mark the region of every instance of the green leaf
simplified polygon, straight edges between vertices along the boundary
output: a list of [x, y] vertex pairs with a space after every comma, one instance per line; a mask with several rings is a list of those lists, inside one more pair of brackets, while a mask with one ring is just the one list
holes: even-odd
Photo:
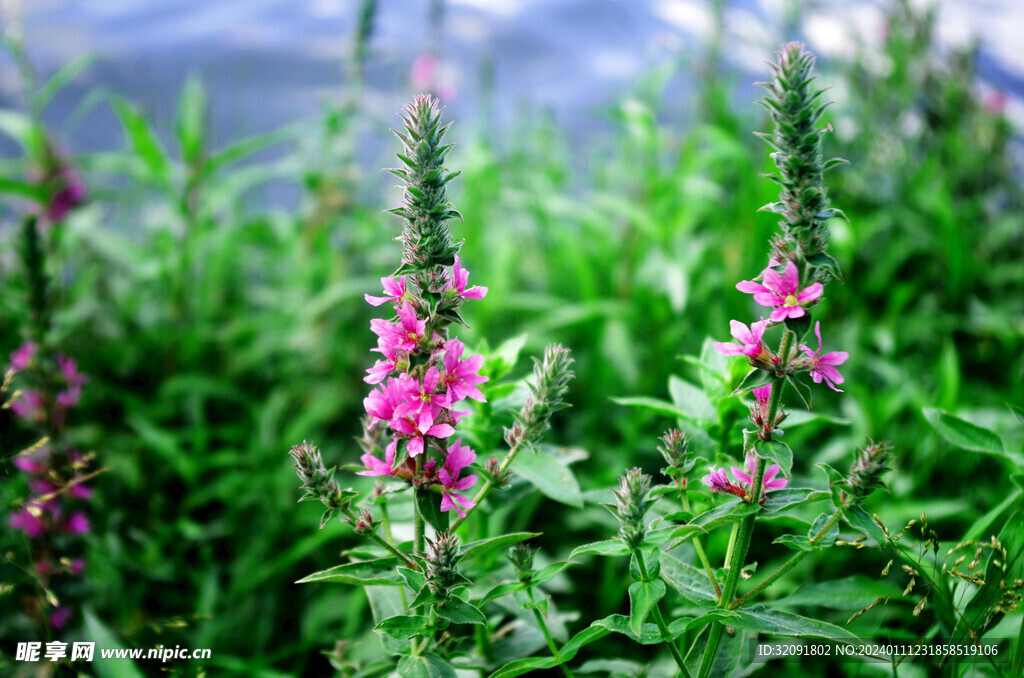
[[422, 589], [426, 582], [424, 575], [417, 571], [406, 568], [400, 567], [397, 570], [399, 574], [405, 581], [408, 587], [413, 591], [418, 591]]
[[[614, 614], [592, 623], [592, 627], [601, 627], [613, 632], [627, 636], [643, 645], [652, 645], [661, 644], [664, 640], [656, 624], [652, 623], [644, 624], [641, 633], [637, 634], [631, 629], [630, 618], [620, 614]], [[689, 618], [674, 619], [668, 626], [669, 634], [669, 641], [674, 640], [685, 632]]]
[[432, 492], [424, 487], [414, 489], [414, 495], [417, 507], [424, 519], [437, 531], [446, 531], [449, 526], [449, 513], [442, 511], [440, 507], [442, 499], [442, 495], [436, 492]]
[[754, 441], [754, 449], [760, 457], [771, 463], [775, 463], [781, 468], [783, 476], [788, 477], [791, 473], [793, 458], [793, 453], [787, 444], [781, 442], [776, 440], [762, 440], [759, 438]]
[[[102, 650], [111, 650], [124, 649], [125, 647], [117, 638], [95, 615], [89, 608], [82, 611], [88, 639], [96, 644], [95, 655], [98, 659]], [[115, 661], [96, 661], [94, 667], [99, 678], [143, 678], [143, 674], [131, 659], [122, 659]]]
[[1023, 408], [1011, 403], [1007, 403], [1007, 406], [1018, 422], [1024, 424], [1024, 408]]
[[182, 90], [178, 103], [177, 118], [175, 122], [175, 129], [183, 158], [188, 165], [196, 166], [201, 161], [204, 149], [206, 133], [206, 119], [208, 112], [208, 99], [200, 78], [193, 76], [189, 76]]
[[937, 409], [927, 408], [922, 411], [926, 418], [935, 430], [948, 442], [958, 447], [972, 451], [1001, 456], [1019, 465], [1024, 461], [1015, 455], [1006, 452], [999, 436], [990, 430], [976, 425]]
[[721, 616], [730, 625], [753, 632], [794, 637], [808, 637], [823, 638], [846, 643], [860, 643], [858, 636], [836, 625], [783, 610], [771, 609], [761, 605], [746, 608], [739, 608], [722, 615], [723, 611], [717, 610], [709, 612], [709, 616]]
[[[821, 532], [832, 517], [831, 513], [820, 513], [813, 522], [808, 532], [807, 536], [808, 540], [812, 540]], [[839, 532], [838, 521], [829, 528], [829, 529], [815, 544], [815, 548], [828, 547], [833, 545], [838, 538]]]
[[727, 501], [714, 508], [704, 512], [694, 517], [690, 524], [700, 526], [709, 532], [715, 528], [744, 518], [757, 512], [759, 507], [737, 499], [733, 501]]
[[450, 664], [434, 654], [410, 655], [402, 657], [398, 664], [397, 671], [398, 675], [403, 678], [456, 678], [455, 670]]
[[717, 410], [711, 402], [704, 390], [691, 383], [671, 374], [668, 386], [672, 401], [685, 415], [686, 419], [712, 421], [717, 420]]
[[810, 539], [804, 535], [786, 534], [780, 536], [773, 540], [772, 544], [779, 544], [791, 549], [801, 551], [811, 551], [819, 547], [810, 545]]
[[504, 535], [496, 537], [472, 542], [463, 546], [462, 557], [464, 561], [469, 561], [486, 553], [501, 548], [513, 545], [540, 535], [542, 533], [531, 533], [523, 532]]
[[763, 511], [774, 513], [785, 511], [796, 506], [827, 500], [831, 496], [828, 491], [809, 488], [782, 488], [769, 492], [762, 507]]
[[741, 381], [730, 394], [732, 396], [737, 396], [754, 389], [769, 384], [772, 380], [772, 374], [759, 368], [755, 368], [747, 373]]
[[640, 635], [645, 621], [653, 608], [664, 596], [666, 592], [665, 582], [658, 580], [643, 582], [635, 582], [629, 587], [630, 609], [630, 627], [634, 634]]
[[495, 600], [508, 595], [522, 588], [522, 584], [517, 581], [515, 582], [504, 582], [491, 589], [478, 603], [482, 607]]
[[552, 579], [565, 569], [571, 566], [577, 565], [577, 563], [566, 561], [559, 561], [548, 565], [535, 572], [531, 580], [531, 584], [538, 585], [544, 583]]
[[666, 550], [671, 550], [695, 536], [699, 536], [708, 533], [705, 529], [699, 525], [689, 524], [672, 529], [669, 537], [670, 543]]
[[65, 65], [37, 90], [35, 97], [35, 104], [40, 111], [44, 110], [58, 93], [67, 85], [74, 80], [97, 60], [96, 54], [85, 54], [71, 61]]
[[605, 556], [615, 556], [630, 555], [630, 548], [620, 539], [615, 538], [582, 545], [574, 549], [570, 555], [570, 560], [580, 555], [593, 554]]
[[583, 498], [578, 482], [570, 469], [548, 454], [533, 454], [528, 452], [517, 455], [511, 465], [514, 471], [532, 484], [546, 496], [555, 501], [579, 508], [583, 506]]
[[666, 401], [654, 398], [641, 396], [639, 397], [614, 397], [610, 399], [618, 404], [636, 408], [671, 417], [676, 418], [690, 419], [690, 415], [672, 404]]
[[288, 128], [274, 131], [264, 134], [243, 139], [232, 144], [212, 155], [203, 164], [203, 176], [210, 176], [226, 165], [242, 160], [260, 151], [295, 137], [296, 133]]
[[380, 631], [398, 639], [407, 639], [427, 632], [430, 628], [429, 621], [429, 617], [422, 615], [401, 615], [382, 620], [374, 629]]
[[435, 608], [438, 615], [443, 618], [455, 623], [462, 624], [486, 624], [486, 618], [479, 609], [467, 602], [454, 596]]
[[534, 671], [553, 668], [559, 665], [572, 660], [581, 648], [602, 638], [611, 633], [608, 629], [591, 625], [578, 633], [559, 650], [558, 657], [534, 657], [518, 660], [507, 664], [491, 674], [490, 678], [510, 678]]
[[333, 567], [310, 575], [295, 583], [329, 582], [359, 585], [401, 585], [405, 581], [397, 570], [397, 560], [393, 558], [382, 558], [380, 559], [350, 563]]
[[163, 187], [168, 189], [172, 169], [167, 155], [155, 133], [141, 113], [126, 100], [120, 97], [114, 97], [110, 102], [121, 123], [130, 144], [136, 156], [150, 171], [153, 179]]
[[873, 539], [880, 545], [886, 545], [888, 542], [885, 533], [865, 511], [859, 507], [848, 508], [844, 512], [844, 516], [849, 524], [855, 529]]
[[707, 574], [702, 570], [682, 561], [664, 551], [661, 555], [661, 578], [680, 593], [686, 599], [697, 604], [717, 603], [717, 597]]
[[812, 391], [810, 386], [793, 375], [786, 376], [786, 383], [790, 384], [797, 393], [807, 410], [812, 410]]
[[859, 574], [842, 579], [816, 583], [805, 586], [794, 593], [774, 602], [773, 605], [797, 605], [842, 610], [857, 610], [865, 608], [879, 598], [888, 598], [901, 599], [901, 589], [890, 582], [865, 575]]

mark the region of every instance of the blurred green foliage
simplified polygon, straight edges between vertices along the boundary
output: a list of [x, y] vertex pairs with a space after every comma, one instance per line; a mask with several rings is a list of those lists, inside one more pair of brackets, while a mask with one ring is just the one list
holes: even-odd
[[[361, 591], [294, 586], [295, 579], [329, 566], [358, 539], [337, 522], [316, 532], [317, 508], [294, 504], [300, 494], [285, 451], [303, 439], [317, 440], [329, 465], [355, 462], [364, 370], [372, 361], [371, 311], [361, 298], [395, 267], [398, 221], [380, 212], [393, 203], [378, 172], [355, 166], [354, 140], [374, 122], [354, 102], [324, 112], [322, 121], [210, 148], [204, 88], [194, 79], [183, 89], [170, 145], [132, 103], [111, 94], [105, 99], [124, 129], [124, 148], [75, 158], [91, 196], [56, 238], [51, 262], [60, 293], [56, 321], [61, 343], [91, 377], [72, 435], [109, 470], [98, 482], [88, 551], [91, 617], [134, 646], [212, 647], [215, 673], [255, 676], [324, 675], [328, 664], [316, 652], [364, 633], [367, 600]], [[735, 108], [710, 74], [685, 126], [663, 115], [663, 91], [681, 67], [670, 64], [653, 72], [606, 111], [614, 132], [580, 152], [549, 119], [527, 113], [502, 142], [466, 120], [456, 122], [450, 165], [464, 173], [449, 188], [464, 221], [454, 227], [465, 264], [491, 293], [467, 313], [469, 345], [527, 335], [525, 353], [536, 354], [550, 340], [570, 346], [577, 361], [572, 410], [558, 422], [557, 440], [590, 453], [574, 468], [586, 494], [607, 487], [630, 465], [658, 471], [657, 438], [674, 420], [612, 402], [623, 396], [686, 397], [679, 379], [700, 383], [702, 371], [679, 357], [701, 354], [707, 336], [725, 340], [729, 319], [749, 316], [749, 299], [732, 286], [760, 271], [775, 219], [756, 210], [774, 198], [766, 149], [749, 131], [766, 127], [751, 105]], [[818, 461], [842, 467], [865, 435], [893, 440], [899, 461], [891, 495], [873, 498], [868, 509], [899, 525], [925, 511], [940, 536], [953, 542], [1014, 488], [996, 458], [957, 454], [926, 424], [921, 408], [939, 407], [991, 428], [1018, 450], [1023, 435], [1004, 403], [1024, 404], [1024, 214], [1010, 123], [982, 103], [974, 83], [974, 51], [936, 56], [933, 17], [900, 3], [890, 12], [883, 50], [865, 47], [853, 62], [824, 64], [823, 81], [848, 93], [832, 110], [838, 134], [826, 140], [829, 152], [852, 163], [830, 174], [832, 200], [851, 220], [833, 222], [833, 253], [843, 264], [845, 285], [832, 285], [828, 312], [832, 345], [850, 351], [845, 396], [819, 392], [818, 411], [840, 415], [848, 426], [817, 418], [790, 432], [796, 478], [812, 478]], [[566, 556], [571, 545], [606, 538], [614, 528], [593, 501], [577, 512], [538, 498], [520, 504], [513, 529], [544, 531], [540, 544], [554, 558]], [[555, 599], [590, 616], [620, 612], [626, 589], [606, 562], [595, 562], [573, 574], [594, 587], [552, 582]], [[17, 233], [10, 218], [1, 228], [0, 348], [5, 354], [20, 344], [25, 284], [11, 245]], [[25, 143], [25, 156], [1, 162], [0, 175], [24, 180], [32, 170], [33, 117], [0, 110], [0, 130]], [[801, 565], [796, 580], [885, 566], [879, 556], [835, 549], [829, 561]], [[304, 198], [296, 211], [252, 207], [268, 183], [299, 182]], [[726, 443], [738, 438], [743, 409], [735, 402], [716, 411], [713, 430]], [[6, 458], [26, 444], [6, 411], [0, 413]], [[866, 629], [889, 622], [907, 611], [895, 605], [873, 611]], [[13, 642], [31, 632], [3, 614], [0, 637]], [[22, 481], [10, 473], [0, 492], [5, 507], [18, 498]], [[17, 209], [18, 185], [4, 183], [12, 208]], [[786, 557], [764, 547], [753, 560]], [[775, 595], [795, 593], [790, 579]]]

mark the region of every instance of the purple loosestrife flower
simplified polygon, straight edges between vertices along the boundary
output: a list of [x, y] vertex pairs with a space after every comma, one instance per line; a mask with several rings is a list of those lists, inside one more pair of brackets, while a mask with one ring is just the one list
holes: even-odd
[[407, 300], [398, 310], [399, 323], [395, 324], [382, 319], [371, 319], [371, 329], [384, 341], [386, 346], [393, 351], [400, 351], [412, 352], [416, 350], [420, 341], [422, 340], [426, 325], [426, 319], [419, 319], [411, 304]]
[[741, 343], [739, 344], [728, 342], [715, 342], [715, 349], [724, 356], [731, 356], [742, 355], [750, 357], [757, 357], [766, 351], [762, 340], [768, 321], [762, 320], [752, 323], [750, 327], [736, 320], [730, 320], [731, 335]]
[[766, 408], [770, 399], [772, 387], [771, 383], [767, 385], [753, 389], [752, 392], [759, 406]]
[[402, 359], [396, 351], [383, 339], [379, 337], [377, 349], [371, 349], [371, 351], [380, 353], [384, 356], [384, 360], [378, 360], [375, 365], [367, 370], [367, 376], [363, 378], [365, 382], [371, 384], [378, 384], [388, 377], [392, 372], [400, 370], [401, 366], [400, 364]]
[[771, 267], [762, 272], [763, 285], [749, 280], [737, 283], [736, 288], [742, 292], [753, 294], [755, 302], [765, 307], [774, 307], [769, 319], [773, 322], [781, 322], [788, 318], [800, 318], [805, 314], [804, 305], [815, 301], [822, 295], [823, 285], [819, 282], [813, 283], [802, 290], [799, 289], [799, 272], [794, 262], [790, 261], [786, 264], [785, 274], [781, 275]]
[[815, 383], [820, 383], [824, 380], [829, 387], [838, 392], [843, 392], [835, 385], [844, 383], [844, 378], [835, 367], [845, 363], [849, 356], [848, 352], [838, 351], [821, 355], [822, 343], [820, 328], [820, 320], [815, 325], [815, 334], [819, 342], [819, 349], [814, 351], [804, 344], [800, 347], [808, 356], [808, 361], [811, 369], [810, 374]]
[[425, 436], [429, 436], [442, 439], [447, 438], [454, 434], [455, 429], [450, 425], [442, 423], [435, 423], [436, 415], [432, 412], [430, 407], [419, 412], [415, 421], [410, 417], [393, 419], [390, 426], [399, 433], [408, 436], [408, 451], [410, 456], [415, 457], [424, 452], [425, 446]]
[[[709, 469], [709, 473], [702, 478], [702, 483], [709, 487], [712, 492], [732, 494], [749, 501], [752, 491], [753, 480], [750, 474], [754, 473], [756, 461], [753, 455], [748, 455], [746, 461], [747, 472], [733, 465], [730, 470], [737, 484], [732, 483], [728, 478], [724, 469], [713, 466]], [[783, 488], [788, 484], [788, 480], [784, 478], [776, 478], [780, 471], [778, 464], [772, 464], [765, 469], [762, 485], [764, 491]]]
[[441, 380], [440, 371], [435, 367], [431, 367], [424, 373], [422, 383], [413, 378], [405, 380], [405, 390], [403, 394], [404, 402], [395, 409], [393, 418], [417, 417], [423, 410], [424, 406], [431, 408], [436, 412], [451, 406], [450, 398], [444, 393], [434, 394], [436, 389]]
[[449, 289], [453, 289], [458, 297], [465, 299], [471, 299], [478, 300], [484, 298], [488, 291], [488, 287], [478, 286], [474, 286], [467, 289], [469, 271], [462, 268], [460, 258], [455, 255], [451, 279]]
[[386, 296], [380, 297], [372, 296], [368, 294], [364, 295], [365, 300], [372, 306], [380, 306], [390, 301], [397, 308], [401, 306], [407, 293], [406, 282], [406, 275], [396, 277], [385, 277], [380, 279]]
[[23, 344], [16, 350], [10, 354], [10, 362], [9, 369], [19, 372], [27, 368], [38, 351], [38, 344], [33, 341], [28, 341]]
[[740, 487], [730, 482], [724, 468], [713, 466], [709, 468], [709, 473], [702, 478], [702, 483], [708, 487], [715, 493], [726, 493], [735, 495], [742, 498], [745, 497], [745, 491]]
[[457, 339], [453, 339], [446, 343], [443, 361], [445, 369], [443, 385], [447, 387], [447, 393], [452, 404], [467, 397], [479, 401], [485, 401], [484, 397], [477, 385], [488, 381], [489, 378], [478, 374], [484, 359], [481, 355], [470, 356], [462, 361], [462, 355], [465, 347], [462, 342]]
[[477, 481], [477, 475], [470, 475], [460, 479], [460, 472], [476, 460], [476, 453], [467, 446], [462, 446], [462, 440], [458, 439], [449, 449], [444, 466], [438, 473], [444, 492], [440, 509], [444, 511], [455, 510], [461, 517], [465, 517], [465, 511], [475, 508], [475, 503], [458, 492], [467, 490], [475, 485]]
[[404, 402], [405, 387], [403, 382], [407, 377], [403, 374], [401, 378], [389, 378], [380, 389], [374, 389], [363, 401], [365, 411], [375, 419], [387, 422], [391, 421], [394, 416], [395, 409]]
[[357, 475], [368, 476], [378, 476], [393, 475], [395, 471], [394, 467], [397, 450], [397, 439], [393, 438], [385, 451], [385, 460], [383, 461], [371, 454], [365, 454], [360, 457], [360, 461], [367, 467], [367, 470], [355, 472]]

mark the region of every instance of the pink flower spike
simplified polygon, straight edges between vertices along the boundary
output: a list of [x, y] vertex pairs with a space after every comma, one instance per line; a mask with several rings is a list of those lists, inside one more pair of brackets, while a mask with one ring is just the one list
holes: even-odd
[[379, 306], [390, 301], [397, 306], [401, 304], [406, 292], [405, 276], [404, 275], [399, 278], [387, 277], [381, 278], [381, 282], [384, 290], [385, 296], [381, 297], [372, 296], [368, 294], [364, 295], [365, 300], [372, 306]]
[[820, 320], [815, 323], [815, 334], [819, 342], [819, 349], [815, 352], [807, 346], [802, 344], [801, 349], [809, 356], [811, 369], [810, 374], [815, 384], [825, 381], [827, 385], [835, 391], [842, 392], [836, 385], [844, 383], [845, 379], [835, 367], [845, 363], [849, 356], [847, 352], [838, 351], [821, 355], [822, 343], [820, 328]]
[[488, 287], [474, 286], [467, 289], [469, 271], [462, 268], [460, 258], [455, 255], [452, 274], [452, 278], [449, 289], [454, 289], [457, 295], [465, 299], [472, 299], [476, 300], [484, 298], [488, 291]]
[[740, 342], [739, 344], [728, 342], [715, 342], [715, 348], [721, 354], [727, 356], [742, 355], [752, 357], [759, 355], [764, 349], [762, 340], [768, 321], [763, 319], [757, 322], [752, 323], [750, 327], [736, 320], [730, 320], [731, 335]]
[[765, 307], [774, 307], [770, 317], [770, 322], [781, 322], [788, 318], [799, 318], [805, 314], [804, 305], [816, 301], [823, 293], [823, 284], [815, 282], [802, 290], [799, 289], [799, 273], [795, 263], [788, 261], [783, 275], [772, 268], [766, 268], [762, 273], [763, 284], [750, 281], [742, 281], [735, 286], [741, 292], [753, 294], [755, 302]]
[[356, 472], [357, 475], [368, 476], [382, 476], [393, 475], [394, 471], [394, 463], [397, 451], [397, 439], [393, 439], [386, 449], [385, 454], [385, 460], [383, 461], [371, 454], [366, 454], [361, 456], [360, 460], [367, 468], [367, 470]]
[[38, 344], [32, 341], [28, 341], [20, 346], [19, 348], [10, 354], [10, 368], [16, 372], [26, 369], [30, 365], [33, 358], [38, 350]]
[[483, 356], [479, 355], [470, 356], [464, 360], [461, 359], [465, 347], [462, 342], [457, 339], [452, 339], [447, 343], [443, 362], [445, 369], [444, 384], [447, 388], [448, 396], [452, 404], [467, 397], [482, 402], [487, 402], [481, 391], [477, 388], [477, 384], [485, 383], [490, 379], [478, 374], [484, 360]]

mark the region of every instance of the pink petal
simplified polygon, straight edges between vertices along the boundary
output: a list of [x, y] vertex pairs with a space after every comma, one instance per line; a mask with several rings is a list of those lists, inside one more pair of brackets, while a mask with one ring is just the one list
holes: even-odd
[[752, 478], [746, 473], [738, 467], [732, 466], [730, 469], [733, 476], [740, 482], [749, 485], [752, 483]]
[[798, 302], [807, 302], [815, 300], [819, 298], [823, 291], [823, 285], [819, 282], [817, 282], [812, 284], [800, 292], [797, 296]]
[[762, 285], [753, 281], [741, 281], [734, 286], [741, 292], [752, 294], [761, 293], [771, 293], [769, 289]]

